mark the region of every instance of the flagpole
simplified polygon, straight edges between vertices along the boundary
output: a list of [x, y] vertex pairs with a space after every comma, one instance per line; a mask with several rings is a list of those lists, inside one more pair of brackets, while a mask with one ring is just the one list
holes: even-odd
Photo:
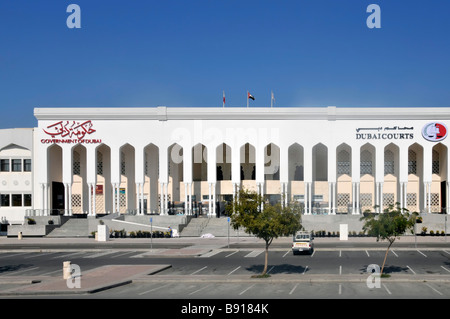
[[247, 109], [249, 106], [249, 91], [247, 91]]
[[273, 91], [271, 91], [271, 109], [273, 106]]

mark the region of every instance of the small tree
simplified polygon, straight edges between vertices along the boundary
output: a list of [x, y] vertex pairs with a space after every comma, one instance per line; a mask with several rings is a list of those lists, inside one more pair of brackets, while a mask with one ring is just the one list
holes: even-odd
[[389, 244], [386, 251], [380, 275], [382, 275], [387, 257], [388, 251], [397, 238], [409, 231], [414, 232], [415, 221], [418, 214], [414, 213], [410, 214], [406, 208], [400, 208], [400, 204], [396, 203], [395, 208], [392, 204], [380, 214], [368, 213], [359, 220], [364, 221], [363, 231], [368, 233], [369, 235], [377, 237], [377, 241], [382, 240], [387, 240]]
[[231, 219], [231, 225], [235, 230], [242, 226], [248, 232], [265, 241], [265, 264], [261, 276], [265, 276], [267, 272], [268, 262], [268, 251], [273, 239], [282, 236], [288, 236], [293, 234], [302, 228], [301, 223], [301, 210], [299, 205], [295, 204], [291, 204], [284, 207], [279, 203], [274, 205], [267, 203], [263, 205], [263, 197], [255, 192], [243, 189], [241, 189], [231, 205], [227, 206], [226, 210]]

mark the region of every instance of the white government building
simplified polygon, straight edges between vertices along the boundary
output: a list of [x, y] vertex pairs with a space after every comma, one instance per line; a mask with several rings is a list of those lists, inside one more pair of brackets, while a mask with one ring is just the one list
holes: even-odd
[[341, 107], [255, 108], [228, 107], [192, 108], [165, 107], [125, 108], [35, 108], [34, 114], [38, 121], [37, 128], [0, 130], [0, 217], [3, 223], [21, 223], [26, 215], [40, 216], [85, 214], [92, 216], [115, 213], [130, 214], [205, 214], [214, 215], [223, 208], [223, 203], [232, 199], [240, 187], [252, 189], [264, 195], [267, 201], [287, 203], [294, 200], [303, 203], [305, 215], [361, 214], [367, 210], [375, 211], [397, 202], [408, 210], [424, 213], [448, 213], [449, 178], [447, 125], [450, 120], [450, 108], [345, 108]]

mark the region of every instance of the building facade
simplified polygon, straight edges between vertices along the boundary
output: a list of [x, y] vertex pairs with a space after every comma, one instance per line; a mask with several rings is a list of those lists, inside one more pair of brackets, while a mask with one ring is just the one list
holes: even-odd
[[[33, 166], [30, 190], [32, 199], [31, 206], [26, 208], [28, 214], [40, 215], [61, 214], [67, 215], [84, 214], [91, 216], [114, 213], [148, 214], [199, 213], [214, 215], [223, 207], [223, 203], [232, 200], [241, 186], [265, 195], [266, 201], [286, 204], [291, 201], [300, 201], [304, 207], [304, 214], [360, 214], [366, 210], [379, 211], [397, 202], [408, 210], [426, 213], [447, 213], [449, 186], [447, 126], [450, 120], [450, 108], [179, 108], [155, 107], [151, 108], [36, 108], [34, 113], [39, 127], [32, 129], [31, 146], [21, 157], [22, 161], [30, 156]], [[12, 158], [5, 146], [0, 151], [0, 159]], [[28, 200], [24, 196], [29, 189], [23, 189], [22, 205]], [[0, 172], [1, 181], [6, 177]]]

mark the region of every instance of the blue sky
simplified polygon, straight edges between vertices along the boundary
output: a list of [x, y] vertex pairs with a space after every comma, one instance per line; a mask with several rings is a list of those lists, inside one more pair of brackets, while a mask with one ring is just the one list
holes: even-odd
[[[171, 107], [222, 107], [222, 90], [226, 93], [227, 107], [246, 107], [246, 91], [250, 91], [255, 98], [250, 107], [270, 107], [270, 91], [274, 91], [277, 107], [322, 107], [332, 105], [340, 107], [439, 107], [450, 106], [450, 18], [450, 0], [419, 1], [391, 0], [225, 0], [169, 0], [165, 1], [137, 0], [130, 1], [120, 0], [105, 1], [95, 0], [1, 0], [0, 5], [0, 128], [37, 126], [33, 113], [33, 107], [154, 107], [160, 105]], [[68, 29], [66, 7], [73, 2], [81, 7], [81, 29]], [[381, 7], [381, 29], [368, 29], [366, 7], [373, 2]]]

